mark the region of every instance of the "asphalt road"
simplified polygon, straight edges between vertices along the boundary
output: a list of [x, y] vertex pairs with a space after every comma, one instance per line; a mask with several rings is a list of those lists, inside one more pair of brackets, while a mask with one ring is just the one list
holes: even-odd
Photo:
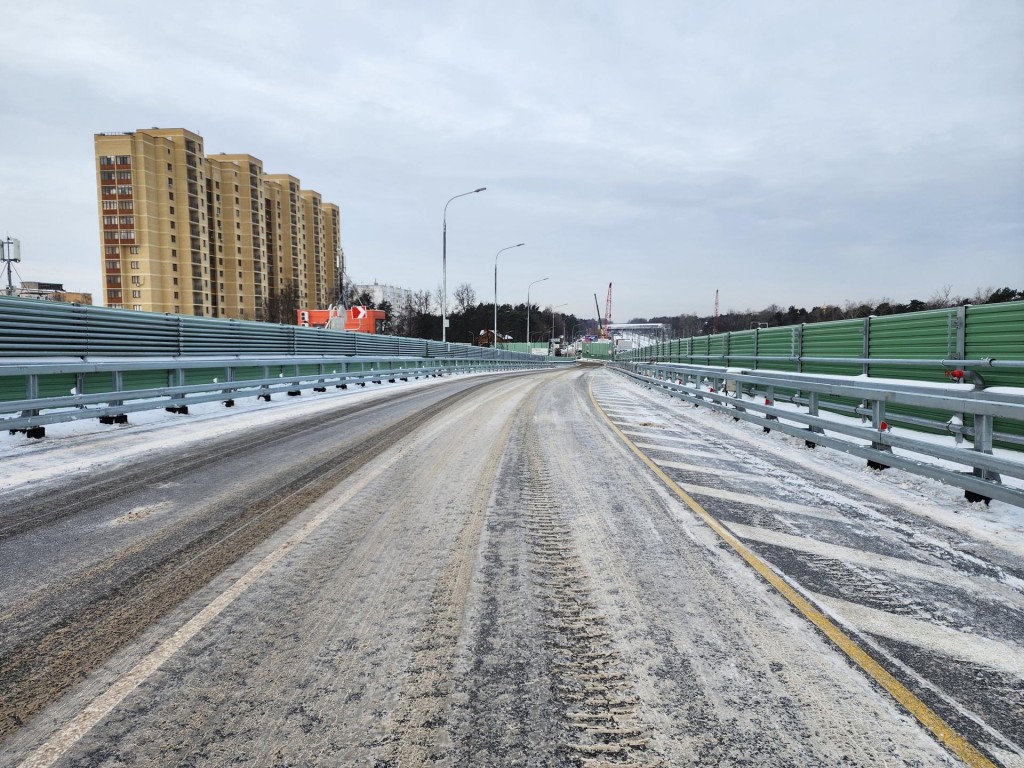
[[[455, 379], [326, 408], [179, 448], [171, 447], [0, 496], [0, 765], [529, 766], [862, 766], [1023, 765], [1024, 568], [1018, 557], [936, 523], [911, 496], [887, 498], [828, 470], [824, 452], [774, 455], [761, 435], [742, 436], [599, 368]], [[824, 614], [851, 647], [816, 626], [770, 581], [773, 573]], [[699, 512], [720, 524], [767, 569], [760, 574]], [[855, 657], [860, 650], [908, 693], [904, 699]]]

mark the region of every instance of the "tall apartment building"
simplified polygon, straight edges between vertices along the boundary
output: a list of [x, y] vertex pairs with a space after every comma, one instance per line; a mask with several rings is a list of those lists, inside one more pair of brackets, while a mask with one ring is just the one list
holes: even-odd
[[366, 293], [377, 306], [386, 301], [397, 311], [413, 300], [413, 290], [375, 282], [371, 284], [355, 284], [353, 288], [357, 294]]
[[204, 155], [202, 137], [182, 128], [151, 129], [125, 133], [104, 133], [95, 135], [100, 226], [103, 251], [104, 297], [107, 306], [215, 317], [263, 319], [264, 303], [293, 284], [301, 306], [324, 308], [334, 301], [341, 271], [340, 210], [312, 190], [301, 190], [300, 179], [284, 174], [266, 175], [261, 160], [246, 154]]

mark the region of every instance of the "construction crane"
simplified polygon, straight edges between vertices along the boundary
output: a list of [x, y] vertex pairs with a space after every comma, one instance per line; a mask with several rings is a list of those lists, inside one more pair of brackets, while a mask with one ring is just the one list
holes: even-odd
[[610, 328], [612, 313], [612, 284], [610, 281], [608, 288], [604, 323], [605, 327], [605, 338], [610, 338]]
[[712, 325], [712, 334], [718, 334], [719, 305], [719, 290], [716, 288]]
[[596, 292], [594, 295], [597, 323], [598, 338], [602, 339], [607, 338], [606, 331], [602, 325], [600, 308]]

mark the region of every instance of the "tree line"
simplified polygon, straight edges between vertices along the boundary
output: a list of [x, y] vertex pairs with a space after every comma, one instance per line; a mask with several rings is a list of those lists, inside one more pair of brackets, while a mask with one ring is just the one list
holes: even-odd
[[[927, 300], [914, 299], [904, 304], [887, 298], [876, 301], [848, 301], [841, 305], [814, 306], [810, 309], [772, 304], [760, 310], [728, 311], [719, 315], [716, 322], [712, 315], [683, 314], [630, 319], [629, 323], [661, 323], [667, 326], [670, 339], [710, 334], [717, 326], [717, 332], [732, 332], [758, 327], [782, 326], [915, 312], [959, 306], [966, 304], [978, 305], [1024, 300], [1024, 290], [1007, 287], [978, 289], [971, 297], [954, 295], [948, 285]], [[442, 289], [415, 291], [398, 307], [386, 301], [377, 304], [367, 292], [359, 293], [349, 280], [340, 289], [345, 306], [362, 306], [386, 311], [383, 332], [388, 335], [435, 340], [442, 339]], [[479, 302], [471, 284], [464, 283], [456, 287], [452, 303], [446, 308], [449, 324], [447, 340], [457, 343], [479, 343], [481, 336], [491, 329], [494, 322], [494, 303]], [[569, 339], [597, 332], [597, 319], [565, 314], [531, 303], [529, 310], [529, 328], [532, 341], [538, 343], [563, 335]], [[286, 282], [281, 291], [264, 303], [264, 315], [269, 322], [296, 324], [299, 299], [297, 288]], [[526, 342], [527, 308], [525, 303], [498, 305], [498, 331], [499, 337], [511, 336], [511, 342]]]
[[900, 303], [887, 298], [876, 301], [847, 301], [842, 306], [832, 305], [815, 306], [809, 310], [792, 306], [784, 308], [774, 303], [761, 310], [731, 311], [720, 314], [716, 322], [712, 315], [685, 314], [633, 319], [630, 323], [662, 323], [669, 327], [671, 338], [683, 338], [708, 334], [717, 327], [717, 332], [733, 332], [758, 327], [783, 326], [876, 316], [900, 314], [960, 306], [966, 304], [978, 305], [1024, 300], [1024, 290], [1006, 287], [978, 289], [972, 297], [955, 296], [947, 286], [926, 301], [914, 299], [906, 303]]
[[[350, 305], [360, 305], [385, 311], [384, 333], [397, 336], [435, 340], [442, 339], [442, 295], [440, 287], [432, 293], [428, 291], [415, 291], [398, 307], [386, 301], [376, 304], [367, 292], [359, 293], [352, 289], [345, 295]], [[529, 310], [525, 304], [499, 304], [497, 310], [497, 332], [499, 339], [511, 337], [508, 341], [523, 344], [526, 340], [528, 311], [530, 336], [533, 343], [545, 343], [554, 336], [574, 337], [594, 328], [596, 322], [581, 319], [572, 314], [561, 313], [531, 302]], [[454, 343], [479, 344], [494, 324], [494, 302], [478, 302], [474, 289], [466, 282], [455, 289], [453, 302], [448, 305], [446, 314], [449, 322], [447, 340]]]

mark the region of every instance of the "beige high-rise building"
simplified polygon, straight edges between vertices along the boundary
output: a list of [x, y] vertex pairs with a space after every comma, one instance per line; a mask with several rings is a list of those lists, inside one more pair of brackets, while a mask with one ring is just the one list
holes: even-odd
[[246, 154], [204, 155], [202, 137], [186, 129], [152, 129], [95, 135], [95, 140], [105, 302], [107, 306], [161, 312], [263, 320], [265, 304], [290, 284], [295, 285], [301, 307], [324, 308], [333, 300], [333, 284], [340, 270], [340, 210], [310, 190], [301, 190], [298, 178], [285, 174], [265, 175], [261, 160]]
[[221, 316], [262, 320], [265, 299], [269, 298], [266, 283], [268, 271], [262, 161], [252, 156], [219, 154], [209, 157], [211, 176], [207, 190], [207, 217], [213, 222], [216, 236], [210, 239], [211, 268], [215, 267], [216, 273], [212, 282]]
[[327, 304], [339, 304], [342, 292], [342, 282], [344, 269], [343, 252], [341, 245], [341, 227], [340, 210], [338, 206], [331, 203], [323, 203], [322, 208], [324, 223], [325, 249], [327, 255], [326, 266], [328, 292], [327, 299]]

